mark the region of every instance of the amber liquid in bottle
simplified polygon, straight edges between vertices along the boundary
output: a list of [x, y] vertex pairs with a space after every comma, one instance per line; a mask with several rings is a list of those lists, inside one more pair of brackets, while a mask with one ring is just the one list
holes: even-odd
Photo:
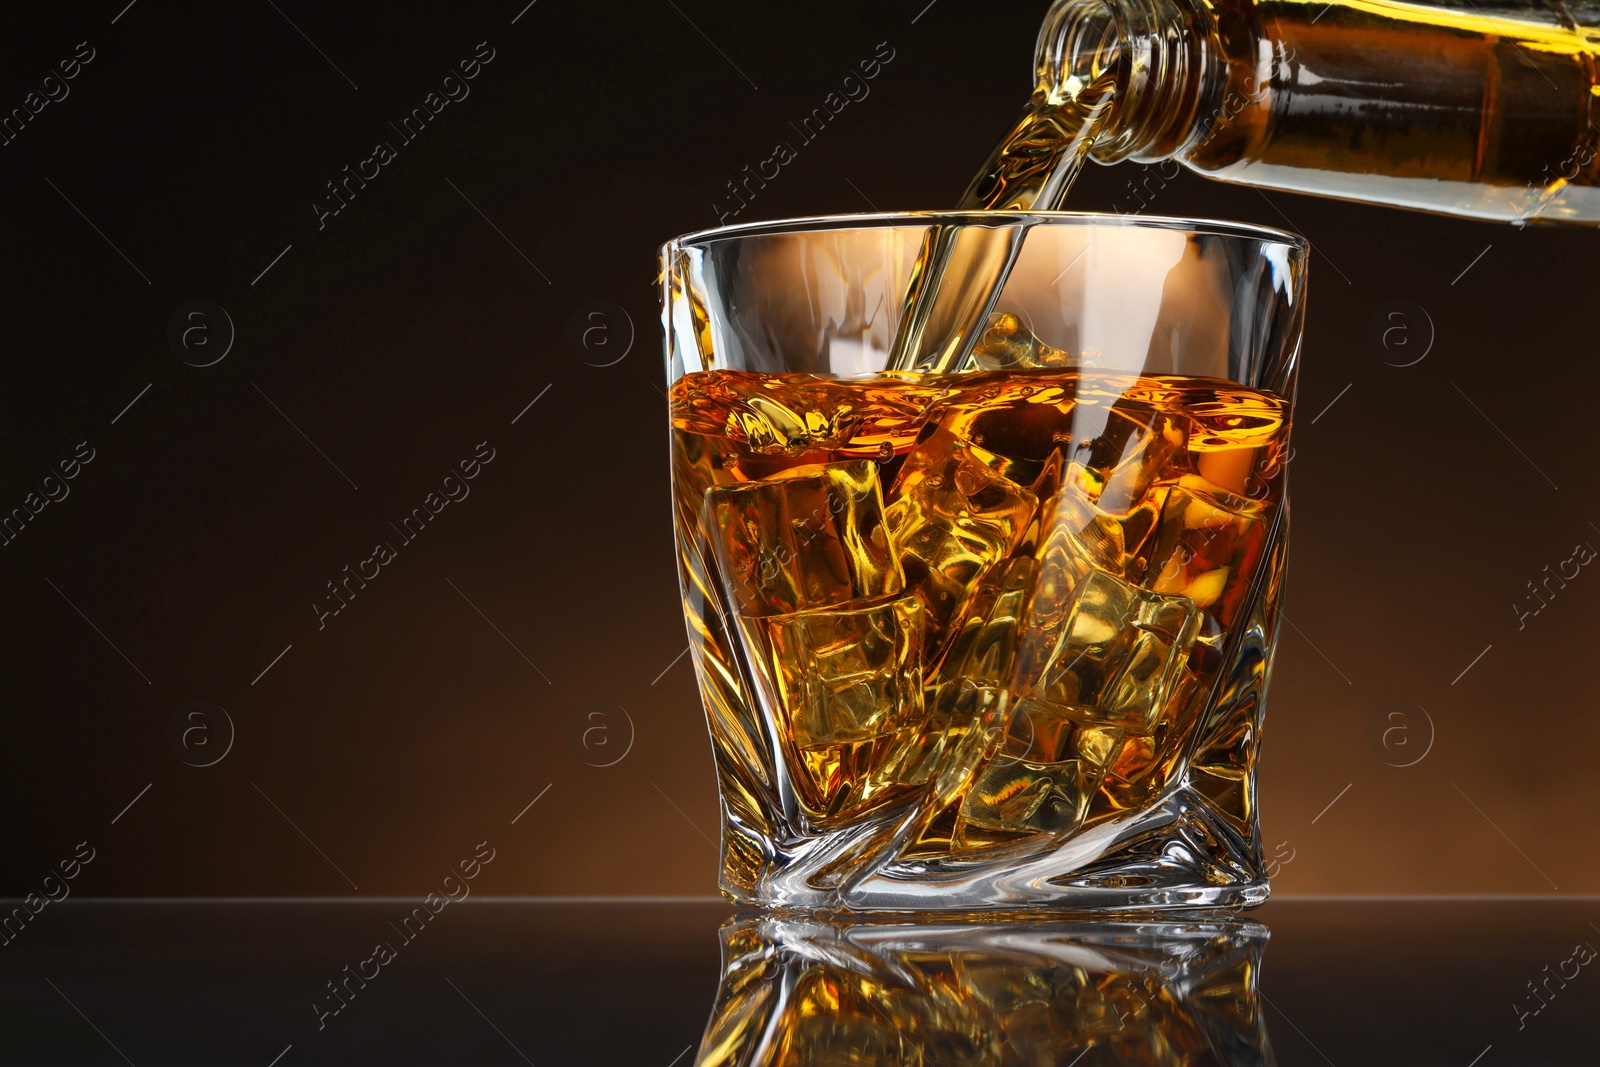
[[1122, 32], [1098, 61], [1117, 71], [1117, 103], [1092, 153], [1100, 161], [1176, 159], [1198, 172], [1221, 180], [1415, 209], [1502, 221], [1600, 223], [1600, 6], [1590, 0], [1393, 2], [1389, 0], [1262, 0], [1063, 0], [1051, 15], [1069, 25], [1114, 16]]

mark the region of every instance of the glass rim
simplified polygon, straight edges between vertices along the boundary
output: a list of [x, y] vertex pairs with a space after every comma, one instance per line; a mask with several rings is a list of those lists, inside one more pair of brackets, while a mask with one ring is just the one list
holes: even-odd
[[718, 241], [828, 230], [863, 230], [895, 225], [965, 224], [976, 225], [1001, 221], [1139, 229], [1157, 229], [1201, 235], [1230, 237], [1291, 246], [1304, 256], [1312, 247], [1308, 239], [1294, 232], [1260, 224], [1214, 219], [1198, 219], [1168, 216], [1068, 211], [984, 211], [955, 209], [941, 210], [886, 212], [866, 212], [806, 216], [733, 224], [703, 229], [672, 238], [660, 247], [663, 254], [686, 245], [703, 245]]

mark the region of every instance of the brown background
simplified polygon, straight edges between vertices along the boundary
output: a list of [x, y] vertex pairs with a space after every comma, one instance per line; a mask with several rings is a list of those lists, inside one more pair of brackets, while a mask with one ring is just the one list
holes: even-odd
[[[707, 894], [714, 890], [716, 812], [710, 753], [687, 659], [672, 567], [653, 253], [664, 238], [716, 223], [713, 202], [879, 46], [895, 49], [872, 86], [771, 182], [740, 218], [949, 205], [1026, 95], [1041, 2], [748, 5], [717, 0], [449, 5], [109, 3], [4, 10], [0, 107], [10, 110], [85, 39], [97, 56], [0, 154], [5, 312], [0, 318], [0, 509], [16, 506], [83, 440], [96, 458], [0, 555], [3, 595], [0, 894], [28, 893], [83, 840], [97, 850], [74, 892], [100, 896], [422, 895], [486, 838], [498, 850], [475, 890], [495, 894]], [[1152, 212], [1244, 219], [1299, 228], [1316, 246], [1296, 441], [1291, 578], [1261, 775], [1264, 835], [1284, 894], [1598, 892], [1594, 698], [1599, 578], [1583, 571], [1520, 629], [1513, 604], [1581, 542], [1600, 545], [1591, 447], [1595, 233], [1518, 230], [1232, 188], [1125, 165], [1089, 170], [1077, 207], [1132, 210], [1137, 181]], [[496, 57], [324, 230], [310, 205], [482, 40]], [[345, 564], [353, 566], [485, 439], [496, 459], [323, 630], [311, 606]], [[186, 366], [166, 336], [175, 311], [197, 298], [227, 309], [237, 340], [213, 367]], [[176, 708], [194, 699], [225, 707], [236, 734], [223, 760], [195, 768], [168, 735]], [[1375, 344], [1398, 300], [1413, 348]], [[599, 322], [614, 347], [586, 349], [571, 335]]]

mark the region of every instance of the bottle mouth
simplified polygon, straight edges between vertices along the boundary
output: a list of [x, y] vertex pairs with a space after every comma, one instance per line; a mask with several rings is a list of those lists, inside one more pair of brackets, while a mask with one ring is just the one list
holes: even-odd
[[1064, 0], [1053, 5], [1042, 27], [1036, 50], [1036, 65], [1039, 89], [1050, 105], [1061, 105], [1072, 101], [1091, 84], [1112, 72], [1118, 85], [1125, 81], [1124, 44], [1127, 28], [1116, 7], [1105, 0]]
[[1057, 0], [1046, 17], [1036, 49], [1037, 91], [1052, 105], [1071, 101], [1092, 84], [1108, 95], [1111, 111], [1090, 153], [1097, 162], [1110, 163], [1129, 158], [1149, 162], [1172, 156], [1187, 136], [1202, 87], [1209, 77], [1207, 40], [1215, 30], [1205, 5], [1186, 0]]

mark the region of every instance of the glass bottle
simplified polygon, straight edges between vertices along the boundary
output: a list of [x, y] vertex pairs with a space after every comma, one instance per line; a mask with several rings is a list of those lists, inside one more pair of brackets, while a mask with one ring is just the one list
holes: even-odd
[[1600, 224], [1600, 7], [1598, 0], [1423, 0], [1058, 0], [1047, 17], [1038, 45], [1039, 94], [1059, 99], [1111, 80], [1113, 111], [1089, 153], [1097, 162], [1175, 160], [1196, 172], [1225, 181], [1483, 219]]

